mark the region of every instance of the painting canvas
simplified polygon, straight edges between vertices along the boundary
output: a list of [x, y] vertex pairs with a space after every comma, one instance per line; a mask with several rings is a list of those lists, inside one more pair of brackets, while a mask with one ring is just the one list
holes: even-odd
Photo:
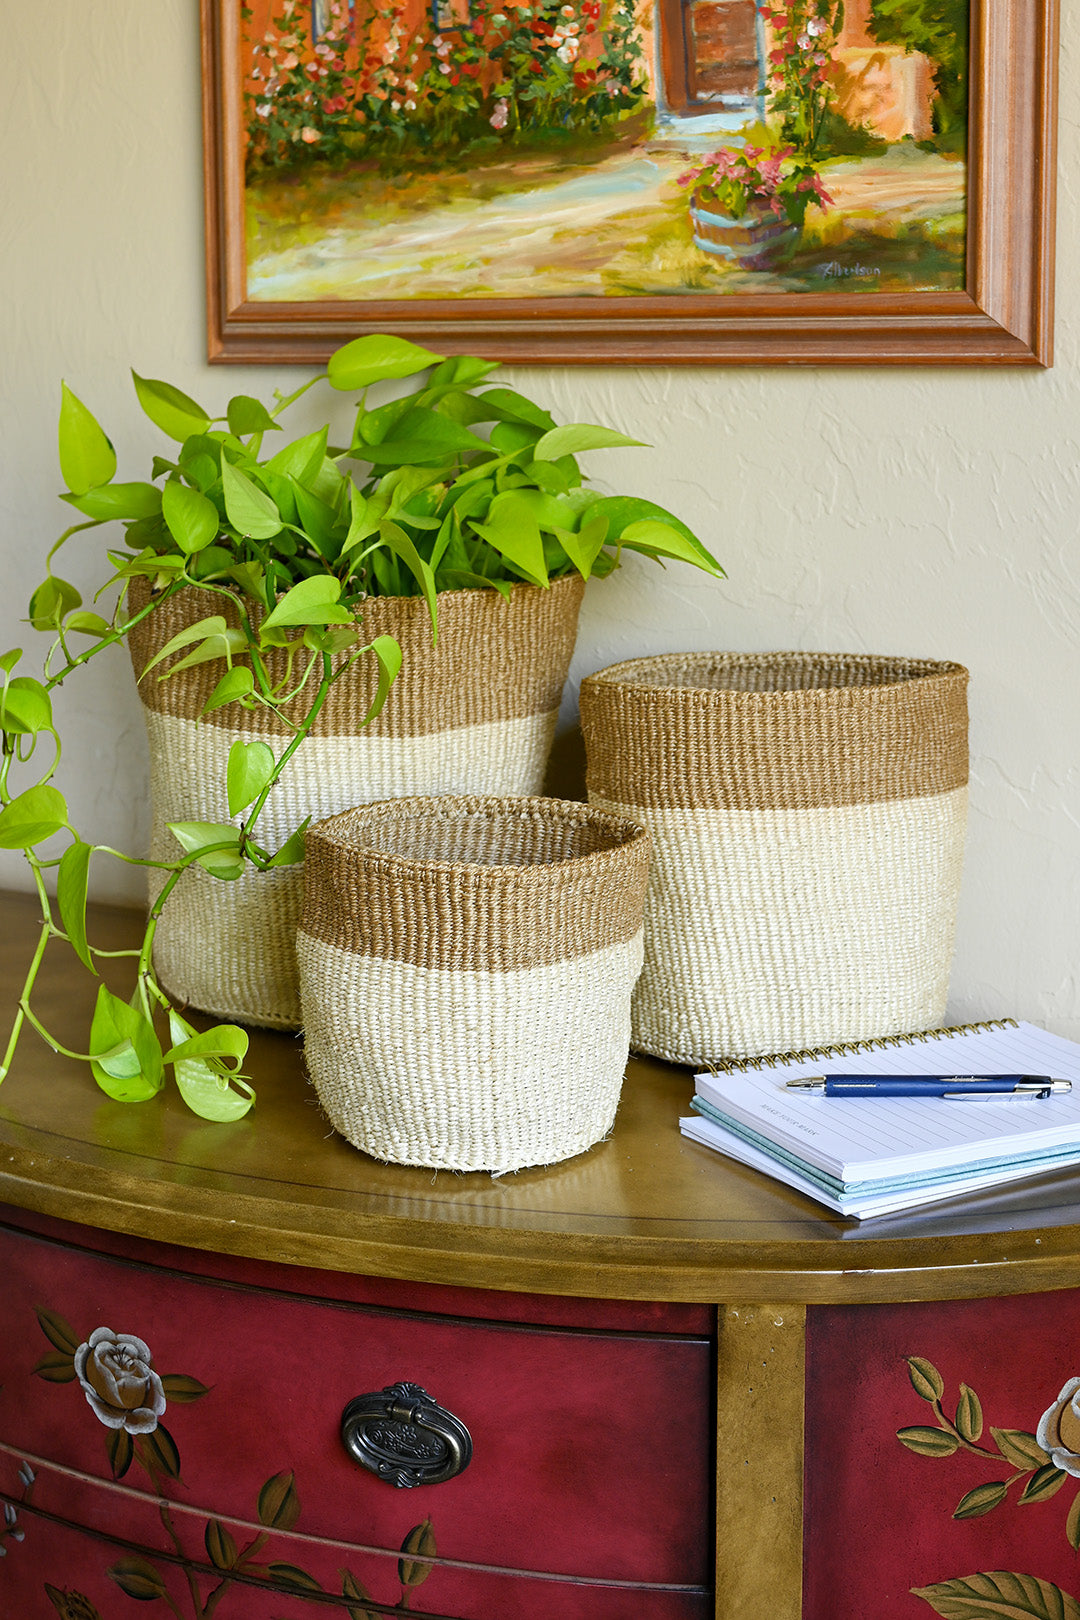
[[485, 298], [755, 292], [772, 290], [960, 288], [964, 280], [968, 0], [431, 0], [251, 0], [244, 26], [248, 297], [254, 300]]
[[[212, 295], [253, 331], [304, 313], [348, 336], [348, 323], [461, 331], [470, 322], [495, 332], [533, 327], [533, 353], [544, 354], [543, 325], [564, 321], [594, 332], [648, 332], [776, 312], [849, 316], [863, 299], [879, 312], [961, 309], [980, 256], [974, 199], [1003, 203], [986, 134], [971, 113], [978, 100], [976, 33], [967, 0], [248, 0], [203, 0], [212, 88], [208, 157], [218, 197], [211, 230], [226, 266]], [[1046, 154], [1035, 150], [1036, 90], [1049, 84], [1045, 41], [1026, 73], [988, 48], [1039, 0], [981, 0], [983, 74], [996, 70], [1023, 127], [994, 133], [1023, 190]]]

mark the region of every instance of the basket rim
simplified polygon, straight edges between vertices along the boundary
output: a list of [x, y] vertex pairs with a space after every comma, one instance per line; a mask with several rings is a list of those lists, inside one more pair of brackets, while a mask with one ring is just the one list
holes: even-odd
[[[967, 667], [956, 662], [902, 655], [830, 652], [799, 650], [748, 652], [693, 650], [641, 656], [613, 664], [582, 677], [581, 692], [602, 688], [616, 688], [647, 701], [660, 702], [758, 703], [826, 702], [855, 693], [882, 693], [971, 677]], [[696, 662], [703, 668], [732, 667], [764, 667], [787, 664], [796, 667], [841, 665], [911, 672], [876, 681], [756, 690], [677, 683], [664, 684], [635, 678], [646, 667], [662, 672], [665, 666], [682, 666]]]
[[[521, 883], [534, 874], [577, 872], [623, 859], [651, 846], [650, 834], [641, 823], [582, 802], [540, 796], [452, 795], [418, 796], [376, 801], [352, 807], [314, 823], [306, 831], [341, 855], [363, 860], [371, 868], [413, 877], [441, 874], [472, 875], [476, 881]], [[556, 860], [495, 863], [459, 861], [411, 856], [381, 849], [359, 838], [341, 835], [341, 825], [348, 822], [350, 829], [382, 821], [420, 821], [434, 812], [461, 816], [482, 814], [539, 820], [572, 822], [609, 831], [611, 838], [609, 845]]]

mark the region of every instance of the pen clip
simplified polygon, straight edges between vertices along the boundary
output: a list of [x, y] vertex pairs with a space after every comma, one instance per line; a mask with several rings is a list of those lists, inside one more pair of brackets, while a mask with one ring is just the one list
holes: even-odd
[[1013, 1103], [1048, 1099], [1053, 1095], [1052, 1088], [1048, 1085], [1026, 1085], [1020, 1082], [1010, 1092], [969, 1090], [950, 1092], [945, 1090], [941, 1094], [941, 1100], [956, 1102], [974, 1102]]

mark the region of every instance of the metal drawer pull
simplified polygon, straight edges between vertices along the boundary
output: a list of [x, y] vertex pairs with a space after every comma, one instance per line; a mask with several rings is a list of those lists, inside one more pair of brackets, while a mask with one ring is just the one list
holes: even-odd
[[352, 1457], [376, 1476], [402, 1488], [436, 1484], [453, 1478], [467, 1467], [472, 1457], [472, 1439], [466, 1426], [448, 1410], [439, 1406], [421, 1386], [401, 1381], [382, 1390], [355, 1397], [344, 1409], [341, 1426], [342, 1441]]

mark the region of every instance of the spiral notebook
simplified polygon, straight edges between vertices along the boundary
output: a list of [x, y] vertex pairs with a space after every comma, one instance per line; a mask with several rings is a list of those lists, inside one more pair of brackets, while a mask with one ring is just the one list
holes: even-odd
[[[1080, 1044], [1011, 1018], [733, 1063], [695, 1076], [694, 1116], [679, 1121], [683, 1134], [793, 1186], [840, 1213], [862, 1219], [1006, 1183], [1052, 1169], [1080, 1164]], [[870, 1076], [1008, 1073], [1044, 1074], [1074, 1082], [1070, 1094], [1032, 1101], [947, 1102], [939, 1099], [846, 1100], [787, 1091], [788, 1079], [853, 1071]]]

